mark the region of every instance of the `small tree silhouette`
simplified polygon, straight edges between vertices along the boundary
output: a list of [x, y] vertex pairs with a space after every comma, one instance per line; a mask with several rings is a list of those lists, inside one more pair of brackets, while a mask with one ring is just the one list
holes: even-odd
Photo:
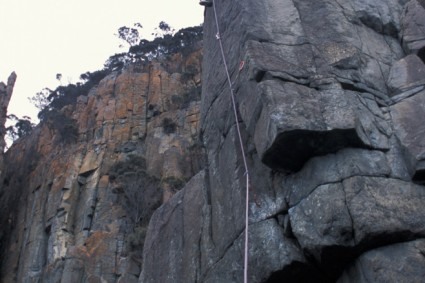
[[[129, 46], [133, 46], [137, 44], [140, 40], [140, 37], [139, 30], [144, 27], [139, 23], [135, 23], [133, 28], [125, 26], [123, 26], [118, 29], [118, 34], [116, 34], [119, 38], [126, 42]], [[121, 48], [124, 45], [120, 45]]]
[[169, 118], [164, 118], [162, 121], [162, 125], [164, 133], [168, 135], [169, 134], [175, 133], [177, 125]]
[[31, 123], [31, 118], [27, 116], [23, 116], [22, 118], [18, 118], [15, 114], [11, 114], [7, 116], [8, 120], [13, 122], [15, 124], [6, 128], [6, 132], [7, 138], [13, 141], [17, 140], [18, 139], [29, 135], [32, 131], [35, 126], [35, 124]]

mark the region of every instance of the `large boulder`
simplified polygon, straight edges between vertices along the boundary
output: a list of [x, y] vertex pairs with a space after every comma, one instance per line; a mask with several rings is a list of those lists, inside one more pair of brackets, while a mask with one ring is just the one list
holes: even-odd
[[315, 189], [313, 193], [289, 210], [291, 225], [294, 234], [304, 251], [313, 256], [324, 269], [334, 276], [339, 274], [341, 268], [359, 254], [368, 249], [409, 239], [425, 237], [425, 220], [422, 209], [425, 204], [425, 192], [422, 187], [411, 183], [394, 179], [358, 176], [349, 178], [339, 182], [322, 185]]
[[259, 85], [263, 100], [263, 107], [255, 131], [254, 140], [258, 151], [264, 163], [274, 169], [290, 171], [299, 171], [307, 160], [312, 157], [335, 152], [343, 148], [350, 147], [375, 148], [382, 150], [388, 150], [388, 133], [390, 129], [388, 123], [383, 119], [377, 118], [365, 105], [362, 98], [353, 92], [335, 88], [320, 91], [293, 83], [284, 83], [274, 80], [267, 80]]
[[391, 68], [389, 75], [388, 82], [388, 86], [390, 90], [390, 95], [395, 95], [403, 93], [413, 89], [420, 90], [425, 88], [425, 65], [423, 61], [415, 54], [411, 54], [394, 63]]
[[395, 133], [403, 146], [408, 152], [408, 154], [412, 156], [414, 171], [412, 175], [414, 181], [422, 184], [425, 180], [425, 142], [424, 144], [425, 135], [424, 137], [425, 127], [422, 121], [425, 117], [424, 106], [425, 108], [425, 91], [421, 91], [416, 94], [401, 101], [390, 108], [394, 126]]
[[347, 268], [337, 282], [340, 283], [352, 283], [375, 282], [379, 283], [392, 282], [405, 282], [418, 283], [423, 282], [425, 275], [424, 264], [425, 266], [425, 240], [419, 240], [386, 246], [369, 251], [360, 256], [358, 259]]

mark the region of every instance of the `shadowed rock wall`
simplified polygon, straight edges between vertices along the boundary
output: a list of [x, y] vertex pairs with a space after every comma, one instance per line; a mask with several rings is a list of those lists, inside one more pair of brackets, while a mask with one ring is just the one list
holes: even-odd
[[204, 30], [203, 93], [201, 109], [201, 136], [207, 152], [207, 167], [167, 203], [156, 211], [149, 225], [144, 251], [143, 268], [139, 282], [243, 282], [244, 194], [244, 169], [234, 124], [240, 123], [250, 170], [249, 282], [422, 282], [425, 275], [425, 231], [424, 148], [425, 83], [423, 73], [425, 69], [425, 6], [423, 1], [308, 0], [238, 1], [215, 0], [222, 39], [236, 95], [240, 120], [234, 121], [227, 82], [216, 34], [213, 8], [206, 8]]

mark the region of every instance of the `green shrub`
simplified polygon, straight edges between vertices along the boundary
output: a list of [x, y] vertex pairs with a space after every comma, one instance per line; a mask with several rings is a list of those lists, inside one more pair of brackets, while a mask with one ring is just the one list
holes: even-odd
[[144, 240], [145, 242], [146, 235], [148, 228], [147, 226], [136, 226], [133, 232], [127, 236], [127, 241], [128, 241], [131, 248], [137, 250], [139, 250], [143, 248]]
[[174, 95], [171, 97], [171, 101], [174, 105], [178, 105], [179, 108], [184, 109], [188, 107], [189, 107], [190, 103], [194, 101], [199, 101], [201, 98], [201, 86], [195, 86], [190, 88], [185, 92], [181, 95]]
[[45, 113], [44, 122], [47, 123], [48, 128], [56, 133], [56, 139], [53, 141], [57, 143], [62, 143], [69, 144], [78, 141], [78, 127], [76, 121], [57, 109], [53, 109]]
[[[96, 71], [92, 72], [87, 72], [79, 76], [85, 82], [79, 82], [75, 84], [69, 84], [65, 86], [59, 86], [53, 91], [46, 88], [45, 87], [46, 93], [43, 94], [41, 91], [38, 95], [44, 95], [45, 97], [38, 98], [38, 100], [42, 99], [46, 99], [44, 103], [48, 103], [45, 105], [39, 107], [43, 107], [38, 114], [38, 118], [42, 121], [46, 120], [52, 111], [59, 111], [64, 107], [68, 105], [76, 105], [78, 96], [87, 96], [89, 92], [94, 86], [98, 85], [100, 81], [108, 75], [110, 71], [106, 69]], [[29, 99], [37, 104], [37, 98], [33, 98]]]
[[183, 187], [186, 183], [185, 181], [176, 177], [172, 176], [170, 177], [168, 177], [162, 180], [162, 182], [168, 184], [169, 188], [173, 190], [173, 191], [177, 191], [183, 188]]
[[169, 118], [164, 118], [162, 121], [162, 125], [164, 133], [168, 135], [169, 134], [175, 133], [177, 125]]
[[134, 173], [141, 172], [146, 170], [146, 159], [140, 156], [134, 155], [129, 155], [126, 161], [120, 161], [116, 163], [110, 168], [109, 172], [109, 176], [111, 180], [115, 180], [117, 177], [122, 176], [127, 173]]
[[161, 204], [162, 196], [162, 192], [160, 189], [158, 178], [150, 175], [146, 172], [146, 160], [142, 157], [134, 155], [130, 155], [127, 160], [115, 163], [111, 168], [109, 172], [110, 179], [116, 183], [120, 189], [121, 195], [119, 196], [118, 201], [124, 209], [134, 225], [146, 225], [155, 209]]
[[173, 35], [167, 34], [162, 37], [156, 37], [154, 40], [150, 41], [143, 39], [136, 45], [131, 46], [126, 56], [134, 60], [149, 61], [155, 58], [163, 58], [181, 51], [185, 55], [189, 54], [197, 48], [196, 44], [202, 40], [203, 34], [203, 26], [196, 26], [182, 29], [178, 31]]

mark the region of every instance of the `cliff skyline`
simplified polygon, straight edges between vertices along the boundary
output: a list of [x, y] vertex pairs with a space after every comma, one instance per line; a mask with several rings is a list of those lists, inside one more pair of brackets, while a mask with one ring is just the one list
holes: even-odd
[[[45, 87], [54, 89], [58, 86], [78, 82], [80, 74], [101, 69], [108, 57], [116, 53], [125, 52], [128, 47], [120, 48], [121, 42], [115, 34], [120, 26], [131, 26], [139, 21], [143, 26], [141, 37], [150, 39], [161, 21], [167, 22], [176, 30], [186, 27], [202, 24], [202, 8], [195, 2], [188, 0], [184, 0], [177, 2], [168, 0], [157, 2], [126, 0], [119, 3], [112, 2], [92, 1], [88, 3], [83, 1], [61, 2], [46, 0], [36, 2], [26, 1], [5, 2], [1, 5], [5, 15], [0, 19], [0, 32], [4, 43], [0, 51], [0, 81], [5, 81], [11, 72], [15, 71], [18, 76], [13, 97], [9, 109], [9, 114], [14, 114], [19, 117], [28, 116], [32, 118], [33, 122], [37, 121], [37, 109], [27, 100]], [[63, 74], [60, 81], [55, 78], [58, 73]]]

